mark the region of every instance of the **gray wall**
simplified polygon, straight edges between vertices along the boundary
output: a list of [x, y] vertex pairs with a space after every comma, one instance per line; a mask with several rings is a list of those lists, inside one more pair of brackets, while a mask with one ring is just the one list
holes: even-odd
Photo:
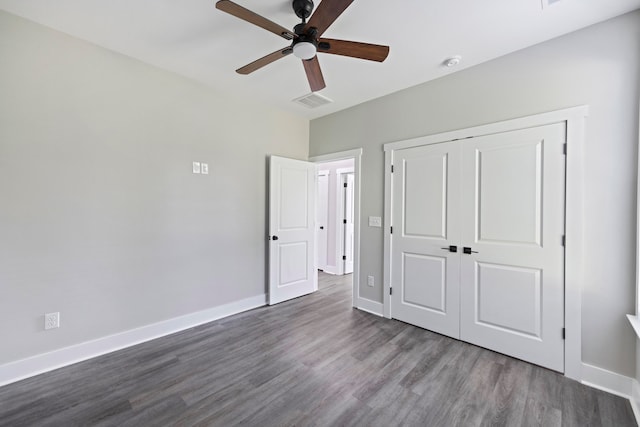
[[[221, 97], [204, 86], [13, 16], [0, 11], [0, 319], [0, 364], [6, 362], [265, 293], [265, 171], [267, 154], [307, 159], [309, 121], [268, 109]], [[61, 311], [61, 329], [43, 331], [43, 313]], [[209, 162], [210, 176], [191, 174], [191, 161]]]
[[360, 290], [362, 296], [382, 302], [383, 233], [381, 229], [366, 227], [368, 215], [383, 215], [383, 143], [463, 128], [585, 104], [590, 105], [584, 163], [586, 171], [585, 186], [585, 282], [583, 288], [583, 360], [588, 363], [629, 376], [634, 376], [635, 340], [624, 314], [634, 312], [635, 272], [636, 153], [638, 141], [638, 105], [640, 62], [640, 11], [632, 13], [406, 90], [312, 121], [310, 139], [310, 155], [314, 156], [363, 146], [362, 187], [361, 278], [374, 274], [377, 286], [369, 289], [361, 279]]

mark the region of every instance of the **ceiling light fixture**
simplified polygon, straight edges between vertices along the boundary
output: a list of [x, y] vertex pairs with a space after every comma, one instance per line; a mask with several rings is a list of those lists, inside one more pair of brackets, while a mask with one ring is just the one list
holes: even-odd
[[293, 49], [293, 54], [300, 59], [307, 60], [311, 59], [316, 56], [316, 48], [315, 44], [309, 41], [301, 41], [294, 44]]

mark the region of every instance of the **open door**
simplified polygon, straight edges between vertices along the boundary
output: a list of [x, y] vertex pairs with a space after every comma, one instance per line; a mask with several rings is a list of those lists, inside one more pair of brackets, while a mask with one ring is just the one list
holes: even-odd
[[353, 273], [353, 262], [354, 226], [354, 173], [349, 173], [347, 174], [343, 174], [344, 205], [343, 234], [343, 240], [344, 254], [343, 258], [344, 262], [344, 274], [348, 274]]
[[328, 251], [328, 239], [329, 223], [328, 219], [329, 195], [329, 175], [328, 171], [323, 171], [318, 173], [317, 178], [316, 209], [316, 268], [324, 271], [327, 269]]
[[269, 207], [269, 306], [313, 292], [317, 289], [317, 274], [314, 263], [315, 257], [315, 208], [316, 166], [312, 163], [274, 156], [270, 156]]

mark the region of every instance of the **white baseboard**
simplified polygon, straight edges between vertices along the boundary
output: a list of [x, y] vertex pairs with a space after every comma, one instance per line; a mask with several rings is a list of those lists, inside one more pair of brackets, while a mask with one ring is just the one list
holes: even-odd
[[583, 363], [582, 366], [582, 383], [600, 390], [629, 399], [631, 399], [633, 388], [634, 379], [626, 376], [587, 364]]
[[632, 394], [630, 400], [631, 406], [635, 417], [636, 423], [640, 424], [640, 383], [636, 379], [632, 379]]
[[6, 364], [0, 366], [0, 386], [15, 382], [30, 377], [128, 347], [174, 333], [258, 307], [264, 306], [266, 302], [265, 294], [230, 303], [130, 330], [100, 338]]
[[339, 275], [338, 268], [337, 266], [332, 266], [328, 265], [323, 268], [323, 272], [328, 274], [335, 275]]
[[372, 300], [361, 297], [357, 298], [357, 304], [356, 308], [378, 316], [383, 316], [383, 304]]

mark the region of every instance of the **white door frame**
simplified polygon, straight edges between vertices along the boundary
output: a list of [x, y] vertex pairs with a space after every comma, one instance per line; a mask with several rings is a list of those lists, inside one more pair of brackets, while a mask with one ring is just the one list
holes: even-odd
[[340, 160], [353, 159], [354, 163], [353, 173], [354, 173], [354, 266], [352, 280], [352, 307], [359, 307], [360, 261], [360, 202], [361, 164], [362, 148], [333, 153], [310, 157], [309, 161], [315, 163], [322, 163]]
[[[325, 229], [325, 243], [324, 264], [321, 264], [318, 262], [319, 252], [318, 248], [319, 240], [317, 237], [319, 229], [318, 230], [319, 225], [318, 223], [317, 212], [320, 205], [318, 203], [319, 197], [319, 187], [316, 192], [316, 221], [315, 225], [316, 241], [316, 268], [326, 270], [327, 265], [328, 247], [328, 202], [325, 206], [326, 211], [326, 220], [324, 225]], [[327, 203], [328, 201], [329, 179], [330, 171], [321, 169], [317, 171], [316, 175], [319, 183], [320, 176], [327, 176]]]
[[392, 224], [392, 170], [394, 150], [510, 131], [564, 122], [567, 127], [567, 136], [565, 216], [565, 327], [566, 331], [565, 348], [565, 376], [578, 381], [582, 380], [581, 333], [581, 298], [583, 278], [583, 192], [583, 145], [585, 137], [585, 128], [588, 106], [579, 106], [485, 125], [406, 140], [384, 144], [385, 158], [385, 184], [384, 193], [385, 205], [384, 228], [384, 282], [383, 297], [384, 317], [391, 318], [390, 290], [391, 284], [391, 236], [390, 231]]
[[344, 254], [345, 250], [344, 250], [346, 239], [343, 221], [345, 213], [345, 206], [343, 180], [343, 175], [352, 174], [354, 173], [354, 169], [352, 166], [347, 168], [340, 168], [336, 169], [336, 219], [336, 231], [335, 235], [336, 239], [336, 248], [335, 246], [337, 274], [343, 275], [345, 270], [345, 261], [341, 258]]

